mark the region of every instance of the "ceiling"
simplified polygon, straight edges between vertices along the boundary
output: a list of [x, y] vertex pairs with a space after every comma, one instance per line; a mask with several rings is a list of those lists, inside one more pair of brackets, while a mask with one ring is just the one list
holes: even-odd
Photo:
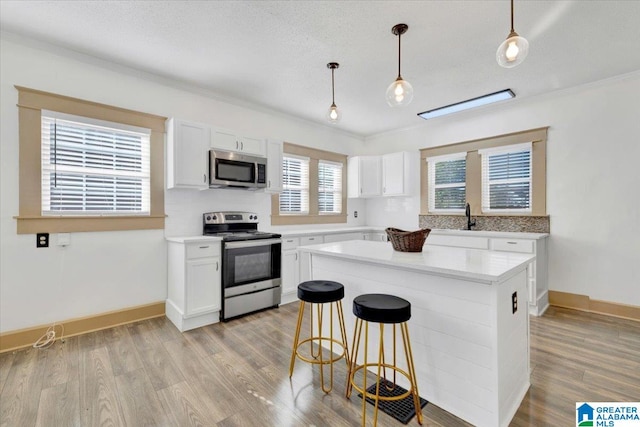
[[[510, 2], [506, 1], [94, 1], [1, 1], [0, 6], [1, 31], [42, 41], [137, 70], [141, 70], [220, 99], [266, 108], [329, 126], [362, 137], [425, 123], [417, 113], [511, 87], [517, 98], [525, 98], [640, 70], [640, 1], [515, 1], [515, 30], [531, 44], [526, 62], [509, 70], [497, 65], [494, 52], [510, 31]], [[392, 108], [385, 103], [385, 90], [397, 75], [398, 38], [390, 32], [393, 25], [406, 22], [410, 29], [402, 38], [402, 76], [414, 86], [414, 101], [406, 107]], [[329, 125], [324, 118], [331, 101], [331, 73], [326, 63], [337, 62], [341, 65], [335, 72], [335, 101], [343, 115], [339, 124]]]

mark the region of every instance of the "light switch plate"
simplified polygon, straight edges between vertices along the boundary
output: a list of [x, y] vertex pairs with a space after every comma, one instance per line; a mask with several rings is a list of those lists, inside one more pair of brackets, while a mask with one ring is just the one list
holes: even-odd
[[57, 233], [57, 238], [56, 242], [57, 246], [66, 246], [70, 245], [70, 233], [59, 233], [58, 235]]

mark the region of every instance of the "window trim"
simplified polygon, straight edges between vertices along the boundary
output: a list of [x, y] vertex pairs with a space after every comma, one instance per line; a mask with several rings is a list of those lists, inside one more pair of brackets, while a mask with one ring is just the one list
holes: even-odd
[[[163, 229], [165, 220], [164, 205], [164, 159], [165, 117], [134, 111], [23, 87], [15, 86], [18, 91], [19, 138], [19, 213], [17, 217], [17, 234], [75, 232], [156, 229]], [[149, 129], [151, 133], [150, 140], [150, 167], [151, 171], [150, 188], [150, 214], [130, 216], [126, 215], [110, 216], [70, 216], [42, 215], [41, 202], [41, 110], [52, 111]]]
[[[466, 183], [467, 201], [471, 204], [472, 215], [477, 216], [546, 216], [546, 141], [549, 127], [543, 127], [528, 130], [435, 147], [421, 149], [421, 175], [420, 179], [421, 197], [421, 215], [439, 215], [439, 212], [429, 212], [428, 199], [428, 166], [425, 158], [463, 152], [467, 152], [467, 162]], [[518, 144], [532, 142], [532, 183], [531, 212], [481, 212], [482, 177], [481, 164], [481, 157], [477, 150]]]
[[[292, 225], [315, 224], [323, 224], [346, 223], [347, 219], [347, 156], [343, 154], [316, 149], [300, 145], [284, 142], [283, 147], [283, 153], [294, 156], [306, 157], [310, 158], [309, 167], [309, 215], [304, 215], [280, 214], [279, 209], [279, 194], [273, 194], [271, 202], [271, 225]], [[318, 192], [319, 188], [318, 179], [318, 164], [320, 160], [325, 160], [330, 162], [341, 163], [343, 172], [342, 187], [342, 212], [339, 214], [319, 213], [318, 202]]]

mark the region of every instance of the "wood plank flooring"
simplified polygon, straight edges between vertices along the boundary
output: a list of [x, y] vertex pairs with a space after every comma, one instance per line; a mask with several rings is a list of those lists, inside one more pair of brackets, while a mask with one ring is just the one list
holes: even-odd
[[[213, 426], [217, 427], [288, 426], [355, 426], [360, 424], [361, 400], [354, 394], [349, 401], [344, 397], [346, 369], [343, 362], [336, 364], [334, 391], [327, 396], [320, 390], [318, 368], [297, 360], [292, 380], [288, 378], [289, 357], [297, 313], [297, 304], [290, 304], [229, 322], [212, 325], [181, 334], [166, 318], [153, 319], [67, 339], [44, 350], [30, 349], [0, 354], [0, 426]], [[531, 387], [512, 422], [511, 426], [545, 426], [574, 425], [576, 401], [640, 401], [640, 322], [551, 307], [542, 318], [531, 317]], [[425, 425], [449, 427], [470, 425], [429, 403], [424, 410]], [[380, 426], [403, 426], [382, 412], [379, 417]], [[415, 417], [409, 425], [418, 425]]]

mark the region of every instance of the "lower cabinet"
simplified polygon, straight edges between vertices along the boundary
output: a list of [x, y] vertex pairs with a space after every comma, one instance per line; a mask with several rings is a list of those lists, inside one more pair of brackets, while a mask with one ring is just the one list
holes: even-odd
[[368, 232], [363, 234], [365, 235], [363, 236], [364, 240], [375, 241], [379, 241], [386, 242], [388, 241], [388, 237], [386, 233], [387, 232]]
[[169, 241], [168, 252], [168, 297], [166, 301], [166, 315], [176, 326], [181, 332], [219, 321], [219, 312], [221, 308], [221, 245], [219, 241], [191, 240], [187, 242]]
[[528, 289], [529, 313], [538, 316], [542, 315], [549, 305], [548, 295], [547, 256], [547, 238], [532, 239], [492, 237], [432, 234], [427, 237], [425, 245], [438, 245], [511, 252], [529, 253], [536, 255], [536, 259], [531, 263], [527, 270], [528, 278]]

